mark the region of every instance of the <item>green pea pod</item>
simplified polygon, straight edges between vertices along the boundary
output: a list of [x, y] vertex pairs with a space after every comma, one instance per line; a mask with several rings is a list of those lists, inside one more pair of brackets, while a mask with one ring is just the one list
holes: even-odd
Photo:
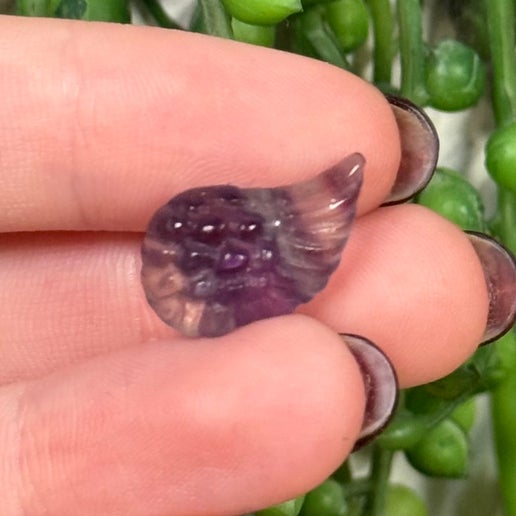
[[376, 444], [387, 450], [397, 450], [410, 448], [416, 444], [421, 440], [428, 428], [428, 422], [427, 418], [421, 416], [417, 416], [408, 411], [404, 410], [396, 414], [394, 418], [388, 426], [383, 432], [375, 441]]
[[489, 173], [495, 182], [501, 187], [513, 193], [516, 193], [516, 121], [495, 130], [491, 135], [486, 146], [486, 166]]
[[327, 19], [330, 26], [337, 39], [340, 43], [344, 51], [349, 52], [354, 50], [361, 46], [367, 39], [369, 27], [369, 13], [363, 1], [361, 0], [338, 0], [330, 3], [325, 6], [327, 15]]
[[296, 498], [268, 508], [262, 510], [255, 513], [255, 516], [298, 516], [304, 501], [305, 495], [303, 495]]
[[342, 486], [335, 480], [330, 478], [314, 489], [307, 494], [301, 509], [300, 516], [345, 516], [348, 512], [348, 507]]
[[418, 195], [417, 200], [418, 203], [431, 209], [459, 226], [464, 230], [485, 231], [484, 208], [482, 200], [480, 195], [474, 187], [460, 174], [450, 169], [441, 167], [436, 169], [434, 176], [427, 187]]
[[223, 0], [223, 3], [230, 15], [246, 23], [258, 25], [273, 25], [283, 20], [292, 14], [302, 11], [302, 7], [301, 0]]
[[254, 25], [243, 22], [235, 18], [232, 18], [231, 22], [234, 38], [235, 40], [251, 44], [269, 47], [273, 47], [275, 40], [275, 26]]
[[421, 497], [412, 489], [402, 484], [390, 484], [387, 489], [384, 516], [428, 516], [428, 511], [425, 503]]
[[448, 478], [461, 478], [465, 477], [468, 467], [468, 443], [464, 432], [456, 423], [449, 419], [446, 419], [429, 430], [421, 440], [412, 448], [405, 452], [407, 458], [409, 462], [414, 468], [428, 476]]
[[445, 111], [459, 111], [475, 105], [482, 96], [485, 90], [486, 76], [485, 67], [479, 55], [470, 47], [456, 40], [443, 40], [428, 55], [425, 68], [425, 85], [429, 98], [429, 102], [432, 107]]

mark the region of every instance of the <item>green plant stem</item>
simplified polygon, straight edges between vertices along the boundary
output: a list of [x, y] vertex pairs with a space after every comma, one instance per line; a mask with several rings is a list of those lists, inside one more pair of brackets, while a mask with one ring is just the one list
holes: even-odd
[[427, 417], [428, 421], [427, 420], [428, 429], [436, 426], [450, 416], [458, 407], [464, 403], [474, 395], [478, 388], [476, 385], [474, 385], [467, 389], [462, 393], [442, 408], [431, 414]]
[[369, 5], [373, 22], [374, 38], [374, 82], [388, 85], [391, 83], [392, 61], [394, 53], [393, 24], [393, 14], [389, 0], [369, 0]]
[[367, 516], [383, 516], [384, 514], [387, 490], [393, 456], [394, 452], [390, 450], [386, 450], [377, 445], [373, 445], [371, 473], [370, 475], [371, 483], [371, 488], [365, 504], [363, 514]]
[[231, 27], [230, 18], [223, 5], [221, 0], [198, 0], [197, 8], [193, 18], [193, 29], [203, 33], [228, 39], [233, 39], [233, 33]]
[[149, 12], [160, 27], [172, 29], [182, 29], [182, 27], [169, 16], [162, 6], [159, 0], [141, 0], [145, 7]]
[[500, 189], [498, 194], [499, 222], [499, 236], [506, 247], [512, 251], [516, 256], [516, 194], [505, 190]]
[[316, 6], [306, 10], [297, 17], [298, 24], [297, 29], [300, 33], [298, 36], [305, 39], [312, 51], [312, 56], [344, 69], [349, 69], [349, 64], [333, 32], [323, 17], [323, 10]]
[[[503, 500], [505, 516], [516, 516], [516, 405], [514, 397], [516, 390], [516, 335], [514, 329], [496, 342], [496, 351], [506, 375], [501, 383], [491, 391], [492, 422], [497, 454], [499, 483]], [[516, 61], [514, 19], [516, 8], [514, 0], [484, 0], [487, 14], [488, 33], [493, 72], [493, 106], [496, 123], [499, 127], [516, 120]], [[499, 217], [496, 230], [502, 241], [512, 252], [516, 254], [516, 194], [500, 189], [498, 193]]]
[[[503, 369], [505, 373], [504, 380], [495, 388], [491, 392], [491, 405], [493, 430], [497, 457], [499, 483], [503, 501], [505, 516], [516, 516], [516, 404], [515, 400], [516, 386], [516, 328], [512, 330], [494, 344]], [[503, 242], [514, 254], [516, 251], [516, 194], [500, 189], [498, 196], [499, 216], [498, 235]]]
[[397, 0], [397, 14], [399, 26], [400, 53], [401, 63], [401, 94], [419, 105], [425, 105], [427, 101], [427, 95], [424, 83], [425, 65], [425, 57], [422, 30], [422, 16], [420, 0]]
[[17, 10], [17, 14], [27, 16], [49, 16], [49, 4], [48, 0], [17, 0], [16, 5]]
[[371, 483], [369, 479], [358, 479], [349, 483], [344, 486], [346, 497], [352, 497], [363, 496], [370, 492], [371, 488]]
[[348, 459], [335, 471], [332, 477], [343, 485], [343, 487], [348, 504], [348, 509], [347, 516], [361, 516], [362, 498], [371, 490], [371, 483], [369, 478], [354, 479], [349, 459]]
[[344, 461], [340, 466], [332, 475], [332, 477], [339, 482], [343, 484], [347, 484], [353, 481], [353, 476], [350, 465], [349, 460]]
[[516, 335], [513, 330], [496, 342], [497, 350], [508, 373], [506, 378], [498, 387], [491, 391], [491, 398], [492, 420], [497, 455], [499, 483], [503, 500], [505, 516], [516, 516], [516, 404], [515, 400], [516, 386]]
[[493, 104], [496, 122], [499, 127], [516, 119], [516, 59], [514, 25], [515, 4], [514, 0], [485, 0], [487, 15], [488, 35], [492, 59], [493, 77]]

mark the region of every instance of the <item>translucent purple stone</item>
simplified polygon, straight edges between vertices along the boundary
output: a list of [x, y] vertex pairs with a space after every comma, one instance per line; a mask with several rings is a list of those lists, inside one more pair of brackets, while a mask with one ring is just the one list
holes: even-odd
[[227, 185], [196, 188], [180, 193], [156, 212], [149, 223], [142, 247], [142, 283], [148, 301], [161, 319], [187, 336], [219, 336], [257, 320], [290, 313], [300, 304], [308, 301], [326, 285], [331, 274], [337, 268], [355, 216], [356, 203], [362, 181], [362, 172], [365, 161], [361, 154], [354, 154], [312, 179], [285, 187], [241, 189]]

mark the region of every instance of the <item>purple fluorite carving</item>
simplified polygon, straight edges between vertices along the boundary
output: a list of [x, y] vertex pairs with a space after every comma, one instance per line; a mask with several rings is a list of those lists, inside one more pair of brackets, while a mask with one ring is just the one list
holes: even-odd
[[362, 181], [362, 171], [365, 160], [360, 154], [354, 154], [310, 180], [283, 187], [242, 189], [227, 185], [195, 188], [179, 194], [158, 210], [150, 221], [142, 248], [142, 282], [148, 301], [161, 319], [187, 336], [220, 336], [238, 327], [260, 319], [291, 313], [299, 304], [307, 302], [326, 285], [330, 275], [337, 267], [355, 215], [356, 203]]

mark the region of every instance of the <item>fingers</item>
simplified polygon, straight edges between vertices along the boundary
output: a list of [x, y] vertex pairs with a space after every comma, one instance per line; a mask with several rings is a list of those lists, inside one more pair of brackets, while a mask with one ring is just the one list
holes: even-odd
[[[454, 226], [424, 208], [407, 205], [381, 209], [358, 220], [343, 255], [341, 265], [324, 291], [302, 310], [340, 332], [364, 335], [382, 347], [393, 361], [403, 387], [441, 377], [457, 366], [479, 345], [486, 324], [488, 304], [485, 280], [477, 256], [464, 234]], [[139, 278], [139, 246], [141, 237], [85, 234], [70, 235], [41, 234], [4, 236], [1, 243], [0, 264], [0, 326], [4, 329], [0, 339], [0, 379], [3, 383], [26, 377], [37, 376], [83, 358], [139, 344], [151, 338], [173, 336], [175, 332], [160, 321], [145, 301]]]
[[460, 229], [426, 209], [414, 204], [378, 210], [358, 222], [359, 228], [353, 232], [348, 246], [344, 251], [341, 266], [330, 281], [329, 285], [302, 310], [336, 328], [352, 328], [355, 333], [367, 336], [386, 351], [398, 371], [403, 386], [426, 383], [441, 377], [458, 367], [480, 344], [486, 327], [489, 301], [485, 278], [477, 255], [467, 237]]
[[[0, 500], [1, 514], [77, 514], [93, 514], [138, 516], [142, 514], [188, 516], [242, 514], [300, 494], [325, 479], [349, 453], [360, 430], [364, 408], [363, 383], [355, 361], [338, 336], [320, 324], [302, 316], [287, 316], [250, 326], [216, 341], [210, 340], [156, 342], [87, 361], [39, 380], [0, 389], [0, 438], [11, 425], [19, 429], [17, 440], [4, 442], [8, 455], [0, 474], [1, 484], [11, 486]], [[14, 493], [25, 493], [15, 501]]]
[[5, 43], [0, 50], [3, 78], [0, 84], [0, 137], [2, 141], [0, 189], [1, 231], [24, 231], [58, 229], [143, 230], [151, 214], [172, 196], [188, 187], [231, 182], [243, 186], [274, 186], [309, 177], [356, 151], [363, 153], [367, 162], [360, 209], [363, 213], [382, 203], [391, 189], [399, 162], [399, 142], [397, 126], [388, 103], [373, 87], [353, 75], [323, 63], [289, 54], [189, 33], [139, 27], [37, 19], [0, 17], [0, 27]]

